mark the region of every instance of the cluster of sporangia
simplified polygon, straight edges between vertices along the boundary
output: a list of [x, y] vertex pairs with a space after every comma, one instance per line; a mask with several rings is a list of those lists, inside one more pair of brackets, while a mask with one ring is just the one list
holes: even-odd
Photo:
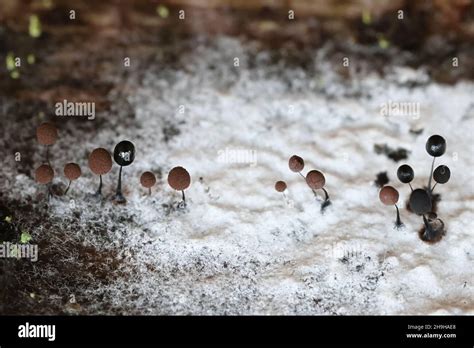
[[[299, 174], [305, 181], [312, 191], [316, 198], [317, 196], [316, 190], [322, 189], [326, 197], [325, 198], [321, 206], [321, 211], [323, 212], [325, 208], [331, 204], [328, 193], [324, 188], [325, 182], [325, 178], [322, 172], [316, 170], [312, 170], [308, 172], [305, 177], [301, 172], [304, 168], [304, 159], [296, 155], [292, 155], [289, 160], [289, 166], [290, 170], [294, 172]], [[275, 184], [276, 191], [284, 193], [287, 187], [286, 182], [282, 181], [277, 181]]]
[[[43, 123], [37, 129], [36, 133], [38, 143], [42, 145], [46, 146], [46, 159], [45, 163], [38, 167], [35, 172], [36, 181], [41, 184], [47, 185], [47, 192], [48, 200], [53, 194], [51, 188], [51, 184], [54, 177], [54, 172], [49, 159], [50, 147], [58, 140], [58, 132], [56, 127], [51, 123]], [[112, 199], [118, 203], [125, 203], [126, 200], [122, 193], [122, 168], [131, 165], [135, 158], [135, 148], [132, 142], [125, 140], [118, 143], [114, 148], [113, 157], [114, 161], [120, 166], [118, 182], [116, 192]], [[101, 148], [96, 148], [90, 154], [88, 160], [88, 164], [91, 171], [95, 174], [99, 176], [99, 186], [94, 195], [97, 198], [102, 199], [102, 176], [108, 173], [112, 168], [112, 157], [108, 150]], [[182, 201], [179, 206], [182, 207], [186, 206], [185, 199], [184, 190], [190, 186], [191, 180], [189, 173], [182, 167], [175, 167], [168, 173], [168, 183], [174, 189], [182, 192]], [[71, 182], [79, 178], [82, 174], [80, 166], [76, 163], [67, 163], [64, 167], [64, 174], [68, 181], [68, 185], [63, 194], [66, 195], [70, 188]], [[142, 174], [140, 178], [140, 182], [142, 186], [148, 189], [148, 194], [151, 195], [151, 188], [156, 184], [156, 176], [151, 172], [147, 171]]]
[[[405, 164], [399, 167], [397, 171], [397, 177], [402, 183], [409, 184], [411, 191], [409, 202], [409, 209], [416, 214], [423, 216], [424, 228], [420, 234], [423, 240], [432, 242], [441, 239], [445, 232], [444, 223], [433, 210], [433, 191], [437, 184], [446, 184], [450, 178], [450, 169], [444, 165], [440, 165], [433, 171], [436, 157], [442, 156], [446, 150], [446, 142], [444, 138], [438, 135], [432, 135], [426, 143], [426, 150], [433, 158], [430, 175], [427, 187], [413, 190], [411, 182], [414, 178], [414, 171], [409, 165]], [[54, 177], [54, 171], [49, 160], [49, 148], [57, 141], [58, 131], [52, 123], [43, 123], [37, 129], [37, 139], [40, 144], [46, 146], [46, 162], [36, 169], [35, 176], [38, 183], [47, 185], [47, 192], [48, 198], [52, 196], [51, 183]], [[323, 190], [325, 197], [321, 205], [321, 211], [331, 204], [328, 193], [324, 187], [325, 179], [323, 173], [317, 170], [311, 170], [305, 176], [301, 173], [304, 168], [304, 159], [294, 154], [289, 160], [289, 166], [290, 170], [300, 175], [312, 191], [314, 195], [318, 198], [316, 190]], [[129, 141], [124, 140], [116, 145], [113, 154], [114, 161], [120, 166], [118, 182], [114, 200], [119, 203], [125, 203], [126, 200], [122, 193], [122, 168], [131, 165], [135, 158], [135, 146]], [[99, 186], [94, 196], [102, 199], [102, 176], [108, 173], [112, 167], [112, 158], [109, 152], [103, 148], [97, 148], [90, 153], [88, 161], [89, 167], [94, 174], [99, 175]], [[182, 192], [182, 201], [179, 206], [186, 206], [184, 190], [190, 186], [191, 179], [187, 170], [182, 167], [175, 167], [168, 173], [168, 183], [174, 189]], [[386, 205], [394, 205], [397, 213], [395, 227], [399, 228], [403, 226], [397, 204], [399, 197], [399, 193], [393, 186], [385, 186], [380, 190], [379, 197], [382, 203]], [[75, 163], [67, 163], [64, 167], [64, 174], [68, 181], [68, 185], [63, 195], [68, 192], [72, 182], [80, 177], [82, 173], [79, 165]], [[147, 171], [141, 175], [140, 180], [141, 185], [149, 190], [147, 194], [151, 195], [151, 189], [156, 183], [156, 176], [151, 172]], [[287, 187], [285, 181], [276, 181], [275, 186], [276, 191], [284, 193]], [[432, 180], [436, 181], [435, 185], [431, 186]]]
[[[409, 165], [405, 164], [399, 167], [397, 171], [397, 176], [400, 181], [410, 186], [411, 192], [409, 203], [409, 209], [416, 214], [423, 217], [424, 227], [420, 233], [421, 239], [428, 242], [434, 242], [440, 240], [445, 233], [444, 227], [444, 223], [433, 210], [433, 191], [437, 184], [444, 184], [448, 182], [451, 174], [449, 168], [444, 165], [440, 165], [433, 171], [436, 157], [442, 156], [446, 150], [446, 142], [444, 138], [438, 135], [433, 135], [426, 141], [426, 150], [433, 158], [429, 179], [427, 187], [413, 190], [411, 182], [414, 178], [414, 170]], [[385, 186], [380, 190], [379, 197], [382, 203], [386, 205], [395, 205], [397, 212], [395, 227], [399, 228], [403, 226], [397, 204], [399, 198], [399, 194], [397, 190], [391, 186]], [[431, 187], [433, 178], [436, 183]]]

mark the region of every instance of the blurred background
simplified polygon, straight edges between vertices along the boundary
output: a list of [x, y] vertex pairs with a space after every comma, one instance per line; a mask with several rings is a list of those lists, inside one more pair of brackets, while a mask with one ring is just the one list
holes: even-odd
[[[215, 36], [228, 36], [257, 44], [257, 50], [268, 50], [274, 54], [274, 61], [284, 60], [287, 66], [309, 70], [318, 49], [323, 48], [324, 56], [342, 78], [357, 81], [357, 73], [368, 71], [383, 75], [386, 69], [395, 66], [421, 67], [435, 83], [453, 84], [463, 79], [470, 80], [474, 79], [474, 6], [471, 0], [257, 0], [253, 1], [235, 0], [118, 0], [102, 1], [80, 0], [1, 0], [0, 5], [0, 113], [6, 125], [14, 123], [20, 131], [7, 126], [3, 128], [0, 145], [28, 155], [32, 151], [26, 142], [11, 141], [12, 137], [26, 141], [33, 135], [33, 125], [46, 120], [54, 113], [54, 103], [60, 100], [95, 102], [96, 112], [110, 112], [114, 106], [125, 110], [130, 107], [123, 100], [139, 86], [149, 67], [158, 65], [187, 70], [180, 63], [180, 57], [193, 55], [196, 40], [212, 42]], [[75, 123], [73, 127], [80, 131], [93, 132], [103, 126], [104, 117], [92, 122]], [[16, 165], [20, 173], [29, 174], [32, 166], [27, 159]], [[352, 57], [351, 69], [342, 68], [341, 60], [347, 56]], [[124, 57], [130, 57], [132, 65], [124, 69]], [[461, 64], [453, 70], [454, 56]], [[57, 123], [70, 123], [66, 119], [58, 118]]]
[[[18, 80], [19, 74], [7, 62], [8, 54], [22, 57], [31, 64], [38, 62], [45, 70], [42, 79], [50, 80], [82, 59], [84, 63], [79, 65], [85, 75], [96, 71], [88, 71], [87, 66], [93, 69], [91, 51], [104, 57], [111, 53], [119, 56], [120, 50], [126, 46], [138, 52], [145, 62], [147, 53], [146, 44], [158, 42], [159, 38], [169, 43], [192, 35], [212, 35], [221, 34], [256, 39], [271, 47], [284, 47], [302, 49], [309, 47], [320, 47], [330, 40], [341, 50], [349, 45], [363, 45], [371, 50], [357, 50], [359, 54], [369, 55], [371, 59], [397, 59], [414, 66], [423, 64], [437, 67], [431, 71], [436, 79], [448, 83], [453, 82], [460, 77], [472, 78], [474, 69], [472, 61], [472, 41], [474, 37], [474, 7], [471, 0], [256, 0], [252, 1], [238, 0], [119, 0], [101, 1], [79, 0], [1, 0], [0, 5], [0, 55], [4, 63], [0, 71]], [[450, 60], [454, 55], [463, 61], [462, 68], [454, 71], [450, 67]], [[2, 92], [7, 92], [12, 82], [8, 79], [2, 79]], [[22, 75], [29, 75], [28, 64], [23, 64]], [[396, 57], [393, 48], [401, 49], [401, 57]], [[112, 47], [115, 52], [106, 52]]]

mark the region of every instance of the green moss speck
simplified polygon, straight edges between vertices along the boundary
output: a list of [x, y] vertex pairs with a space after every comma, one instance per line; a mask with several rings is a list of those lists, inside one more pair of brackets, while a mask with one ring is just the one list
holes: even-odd
[[22, 244], [26, 244], [27, 243], [32, 239], [31, 235], [27, 232], [26, 231], [22, 231], [20, 239], [20, 243]]
[[372, 17], [370, 12], [366, 10], [365, 9], [362, 13], [362, 21], [364, 25], [370, 25], [372, 22]]
[[9, 52], [6, 57], [6, 67], [8, 71], [11, 71], [15, 69], [15, 59], [13, 53]]
[[157, 5], [156, 11], [161, 18], [167, 18], [169, 15], [169, 9], [167, 7], [163, 5], [159, 5], [158, 7]]
[[39, 17], [36, 15], [31, 15], [29, 18], [29, 35], [34, 38], [37, 38], [41, 36], [41, 23]]
[[27, 59], [28, 64], [30, 64], [30, 65], [35, 63], [36, 61], [35, 55], [33, 54], [28, 54]]

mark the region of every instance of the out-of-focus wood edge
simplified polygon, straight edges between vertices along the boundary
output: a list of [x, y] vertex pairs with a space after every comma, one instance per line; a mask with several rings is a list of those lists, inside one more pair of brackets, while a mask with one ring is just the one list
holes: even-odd
[[291, 10], [295, 11], [295, 16], [299, 16], [304, 17], [309, 16], [313, 16], [333, 18], [350, 19], [360, 17], [363, 12], [367, 11], [376, 17], [388, 11], [396, 11], [404, 7], [406, 0], [257, 0], [167, 0], [166, 3], [170, 5], [206, 9], [232, 8], [243, 10], [254, 10], [256, 11], [265, 7], [277, 10]]

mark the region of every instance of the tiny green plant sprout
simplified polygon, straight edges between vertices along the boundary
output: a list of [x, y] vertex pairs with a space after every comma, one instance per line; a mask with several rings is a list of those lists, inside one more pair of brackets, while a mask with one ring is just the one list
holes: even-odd
[[403, 227], [404, 225], [401, 220], [400, 217], [399, 209], [398, 208], [397, 203], [399, 199], [399, 193], [396, 189], [391, 186], [385, 186], [380, 190], [379, 194], [379, 198], [381, 202], [385, 205], [394, 205], [396, 209], [397, 214], [396, 217], [395, 226], [397, 229]]
[[122, 168], [129, 165], [133, 163], [135, 156], [135, 148], [132, 142], [125, 140], [120, 142], [115, 146], [114, 153], [114, 160], [120, 167], [118, 183], [115, 196], [114, 195], [114, 200], [118, 203], [125, 203], [126, 200], [122, 193]]
[[151, 189], [156, 183], [156, 179], [155, 175], [151, 172], [148, 171], [143, 173], [142, 174], [140, 178], [140, 182], [142, 186], [148, 189], [148, 194], [150, 197], [151, 193]]
[[43, 164], [36, 169], [35, 174], [35, 180], [40, 184], [47, 185], [47, 196], [48, 200], [52, 195], [50, 187], [50, 183], [51, 183], [54, 177], [54, 172], [53, 168], [49, 165], [47, 164]]
[[102, 197], [102, 175], [106, 174], [111, 170], [112, 166], [112, 161], [110, 153], [106, 149], [102, 148], [98, 148], [93, 150], [89, 156], [88, 163], [89, 167], [94, 174], [99, 175], [100, 179], [99, 187], [95, 194], [98, 198]]
[[182, 192], [182, 202], [177, 207], [186, 207], [186, 203], [184, 190], [188, 188], [191, 182], [191, 178], [188, 172], [185, 168], [179, 166], [173, 168], [168, 175], [168, 182], [171, 187], [176, 190]]
[[77, 180], [81, 175], [82, 174], [81, 169], [79, 165], [75, 163], [67, 163], [64, 168], [64, 173], [65, 177], [69, 180], [68, 185], [64, 193], [65, 196], [69, 190], [72, 181]]
[[46, 122], [38, 126], [36, 130], [36, 135], [38, 143], [42, 145], [46, 146], [46, 163], [50, 164], [49, 157], [49, 147], [57, 141], [58, 137], [58, 132], [56, 127], [53, 123]]

